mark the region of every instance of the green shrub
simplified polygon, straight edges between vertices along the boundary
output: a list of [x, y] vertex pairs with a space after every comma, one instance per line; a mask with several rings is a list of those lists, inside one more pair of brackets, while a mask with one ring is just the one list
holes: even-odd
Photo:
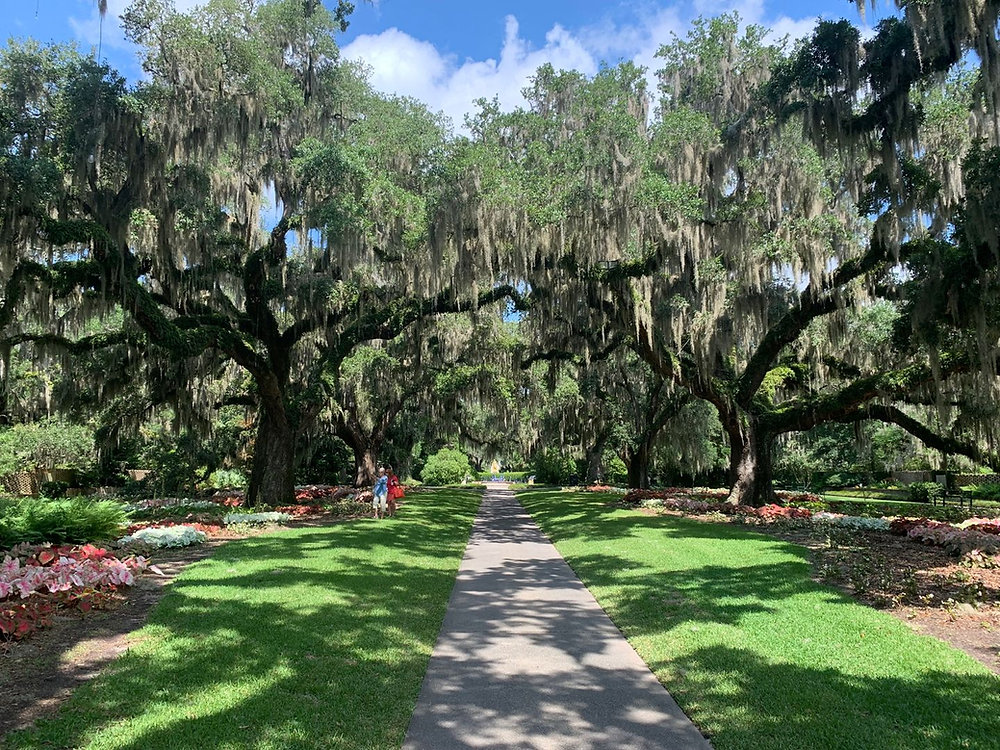
[[833, 472], [821, 478], [820, 484], [829, 488], [841, 488], [857, 486], [862, 480], [861, 475], [853, 472]]
[[460, 450], [449, 448], [443, 448], [436, 453], [429, 457], [422, 470], [421, 475], [422, 482], [429, 485], [442, 485], [459, 483], [467, 476], [472, 476], [472, 470], [467, 457]]
[[244, 473], [235, 469], [219, 469], [212, 473], [209, 479], [209, 484], [213, 487], [217, 488], [238, 489], [245, 489], [248, 484], [248, 479]]
[[607, 451], [604, 456], [603, 463], [604, 473], [603, 480], [605, 484], [617, 486], [622, 486], [627, 482], [628, 468], [622, 459], [617, 455]]
[[180, 504], [133, 510], [128, 514], [131, 520], [138, 521], [183, 520], [190, 515], [195, 515], [203, 523], [213, 519], [220, 519], [232, 509], [210, 501], [193, 501]]
[[993, 501], [1000, 502], [1000, 484], [993, 483], [974, 486], [969, 490], [972, 497], [977, 500]]
[[93, 433], [89, 428], [55, 419], [47, 419], [37, 422], [18, 424], [0, 431], [0, 476], [19, 471], [31, 471], [40, 467], [51, 468], [55, 467], [88, 470], [93, 464], [95, 456]]
[[50, 481], [48, 482], [43, 482], [40, 487], [40, 491], [43, 496], [49, 498], [61, 498], [65, 496], [70, 484], [62, 481]]
[[577, 476], [577, 468], [575, 460], [570, 456], [554, 449], [545, 449], [535, 455], [534, 461], [536, 481], [542, 484], [568, 484], [573, 477]]
[[6, 548], [22, 542], [41, 543], [81, 543], [112, 539], [118, 536], [121, 527], [126, 521], [126, 515], [120, 503], [107, 500], [98, 501], [87, 498], [54, 499], [42, 498], [14, 499], [0, 500], [0, 548]]
[[914, 482], [907, 487], [910, 502], [933, 502], [944, 497], [944, 487], [936, 482]]

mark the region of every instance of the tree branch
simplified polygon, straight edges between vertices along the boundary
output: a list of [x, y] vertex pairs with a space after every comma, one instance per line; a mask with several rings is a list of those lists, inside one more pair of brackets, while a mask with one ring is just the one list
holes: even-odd
[[962, 373], [968, 372], [973, 365], [967, 353], [941, 353], [937, 373], [929, 365], [918, 364], [861, 378], [832, 394], [823, 394], [795, 401], [779, 407], [770, 413], [760, 415], [761, 425], [775, 434], [791, 431], [807, 430], [825, 421], [839, 421], [874, 399], [899, 400], [918, 387]]
[[983, 451], [976, 443], [963, 441], [935, 432], [925, 425], [894, 406], [882, 404], [870, 404], [845, 415], [836, 421], [851, 422], [869, 419], [895, 424], [902, 428], [931, 448], [950, 454], [963, 455], [978, 463], [985, 464], [996, 470], [1000, 465], [1000, 459]]

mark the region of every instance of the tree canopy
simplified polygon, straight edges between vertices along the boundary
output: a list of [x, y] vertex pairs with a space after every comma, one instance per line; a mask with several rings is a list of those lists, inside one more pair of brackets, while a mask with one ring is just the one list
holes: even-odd
[[[250, 498], [289, 500], [303, 442], [326, 428], [344, 438], [355, 454], [357, 483], [369, 481], [377, 452], [397, 415], [419, 408], [447, 423], [450, 436], [484, 454], [542, 446], [538, 435], [570, 432], [579, 457], [592, 465], [608, 449], [617, 450], [633, 484], [646, 483], [650, 456], [668, 444], [676, 460], [701, 465], [716, 461], [704, 437], [686, 442], [663, 427], [685, 408], [708, 431], [706, 404], [714, 408], [728, 444], [731, 501], [762, 503], [772, 497], [772, 447], [781, 436], [833, 422], [876, 420], [896, 424], [932, 446], [989, 465], [997, 462], [997, 261], [1000, 218], [997, 6], [977, 0], [905, 2], [866, 39], [847, 21], [821, 21], [810, 38], [792, 46], [731, 15], [697, 22], [686, 36], [663, 41], [657, 91], [648, 91], [645, 71], [631, 63], [605, 67], [592, 77], [543, 66], [525, 89], [525, 106], [505, 112], [496, 101], [481, 101], [461, 137], [420, 102], [373, 92], [362, 69], [340, 59], [335, 35], [349, 21], [349, 2], [331, 11], [315, 0], [212, 0], [184, 14], [164, 0], [135, 0], [122, 18], [128, 35], [140, 47], [146, 79], [136, 84], [71, 48], [15, 42], [0, 53], [0, 347], [8, 396], [13, 353], [101, 373], [108, 400], [121, 398], [109, 423], [169, 401], [192, 425], [229, 402], [252, 407], [256, 430]], [[576, 390], [573, 399], [555, 399], [559, 383]], [[520, 311], [504, 324], [503, 299]], [[529, 407], [557, 410], [533, 421]], [[450, 320], [441, 316], [479, 311], [483, 316]]]

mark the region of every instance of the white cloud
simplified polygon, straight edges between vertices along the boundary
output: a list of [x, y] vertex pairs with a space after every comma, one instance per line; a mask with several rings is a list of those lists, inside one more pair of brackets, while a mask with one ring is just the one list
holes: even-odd
[[646, 69], [646, 85], [651, 97], [655, 101], [658, 82], [656, 73], [662, 66], [662, 61], [655, 56], [662, 46], [671, 42], [675, 36], [685, 34], [690, 24], [682, 19], [677, 5], [652, 11], [640, 11], [636, 24], [614, 28], [604, 25], [585, 30], [581, 32], [587, 40], [597, 39], [597, 43], [591, 42], [595, 49], [615, 50], [616, 55], [610, 56], [602, 50], [602, 58], [611, 63], [621, 59], [629, 60]]
[[105, 45], [116, 48], [128, 48], [129, 45], [125, 38], [118, 18], [128, 5], [129, 0], [109, 0], [107, 12], [102, 24], [95, 2], [90, 2], [90, 13], [86, 18], [69, 17], [69, 23], [78, 39], [92, 46]]
[[809, 18], [798, 20], [794, 20], [785, 16], [783, 16], [768, 25], [771, 30], [770, 39], [777, 40], [787, 36], [789, 43], [806, 37], [811, 36], [819, 19], [818, 17]]
[[817, 18], [768, 17], [765, 0], [695, 0], [691, 14], [686, 3], [663, 7], [639, 6], [634, 24], [614, 24], [609, 19], [573, 32], [558, 23], [549, 31], [542, 46], [535, 48], [520, 36], [516, 18], [508, 15], [505, 34], [498, 59], [460, 61], [442, 54], [429, 42], [419, 40], [394, 27], [376, 35], [361, 35], [343, 48], [343, 55], [349, 59], [360, 59], [371, 69], [373, 86], [386, 93], [412, 96], [445, 113], [460, 128], [475, 99], [497, 97], [504, 107], [521, 104], [520, 92], [539, 65], [548, 62], [558, 69], [575, 69], [592, 76], [603, 60], [612, 64], [627, 58], [646, 68], [651, 92], [655, 92], [655, 70], [660, 67], [655, 55], [661, 45], [670, 42], [674, 34], [684, 35], [693, 17], [701, 15], [708, 17], [731, 11], [737, 11], [745, 24], [754, 23], [771, 27], [773, 39], [788, 35], [792, 40], [810, 34]]
[[[341, 50], [347, 59], [361, 59], [371, 70], [373, 86], [380, 91], [415, 97], [449, 116], [459, 129], [477, 97], [497, 97], [504, 108], [521, 104], [521, 90], [541, 64], [550, 63], [557, 69], [574, 69], [592, 76], [603, 60], [613, 64], [626, 58], [646, 68], [651, 92], [655, 92], [656, 51], [676, 34], [683, 35], [696, 15], [710, 16], [736, 10], [745, 23], [759, 23], [772, 29], [772, 39], [787, 35], [794, 40], [811, 32], [817, 18], [769, 17], [765, 0], [696, 0], [692, 4], [676, 2], [667, 6], [651, 2], [635, 3], [635, 21], [621, 25], [605, 20], [573, 31], [557, 22], [549, 31], [541, 45], [533, 45], [520, 35], [516, 17], [507, 16], [505, 33], [496, 58], [462, 60], [442, 54], [430, 42], [420, 40], [395, 27], [374, 35], [361, 35]], [[108, 49], [133, 50], [122, 32], [119, 17], [131, 0], [109, 0], [102, 44]], [[94, 0], [80, 0], [90, 6], [88, 17], [68, 19], [78, 39], [95, 47], [103, 35]], [[175, 0], [176, 9], [187, 12], [205, 0]]]
[[360, 59], [371, 69], [373, 87], [386, 93], [412, 96], [445, 113], [460, 127], [465, 114], [471, 111], [476, 98], [496, 96], [504, 107], [515, 107], [521, 100], [520, 92], [537, 69], [544, 63], [550, 63], [557, 69], [574, 69], [592, 75], [597, 71], [597, 60], [580, 40], [557, 23], [546, 35], [544, 46], [534, 49], [520, 35], [516, 18], [508, 16], [499, 59], [469, 60], [460, 63], [453, 57], [444, 56], [430, 43], [418, 40], [395, 27], [376, 35], [361, 35], [343, 48], [342, 53], [346, 59]]

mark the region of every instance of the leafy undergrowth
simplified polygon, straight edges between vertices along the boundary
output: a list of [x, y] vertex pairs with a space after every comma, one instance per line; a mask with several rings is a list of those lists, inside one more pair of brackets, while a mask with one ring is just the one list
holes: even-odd
[[518, 497], [654, 672], [718, 749], [899, 748], [1000, 747], [995, 721], [1000, 709], [1000, 680], [971, 657], [930, 637], [915, 634], [899, 621], [811, 580], [811, 567], [805, 549], [737, 526], [703, 523], [679, 517], [655, 516], [613, 507], [600, 495], [536, 491]]
[[145, 748], [377, 748], [401, 746], [480, 498], [478, 494], [452, 490], [419, 496], [392, 519], [290, 530], [233, 542], [220, 548], [211, 559], [191, 565], [173, 585], [138, 635], [141, 643], [112, 664], [99, 678], [79, 688], [57, 716], [32, 730], [7, 734], [4, 747]]

